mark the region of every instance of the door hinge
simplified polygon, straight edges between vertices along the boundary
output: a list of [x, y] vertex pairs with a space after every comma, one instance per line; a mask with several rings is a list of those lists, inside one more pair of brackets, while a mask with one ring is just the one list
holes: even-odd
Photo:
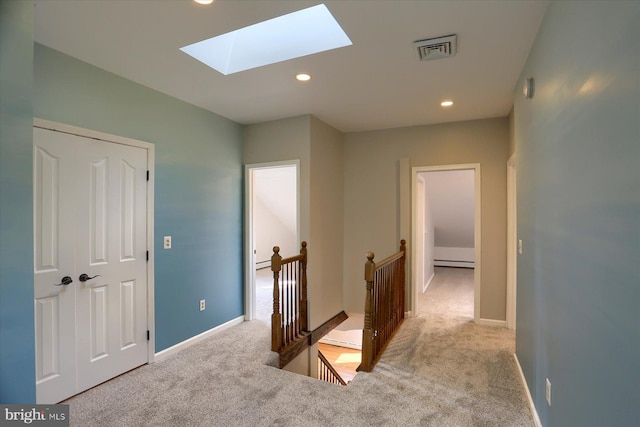
[[147, 330], [147, 341], [151, 340], [150, 339], [150, 332], [151, 331]]
[[149, 181], [150, 177], [150, 172], [148, 169], [146, 172], [146, 180]]
[[149, 261], [149, 251], [146, 251], [146, 261]]

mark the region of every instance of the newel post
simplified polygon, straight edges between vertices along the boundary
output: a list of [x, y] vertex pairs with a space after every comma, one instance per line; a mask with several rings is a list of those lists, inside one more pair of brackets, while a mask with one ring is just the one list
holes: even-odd
[[303, 240], [300, 253], [303, 257], [300, 263], [301, 269], [301, 293], [299, 305], [300, 309], [300, 326], [302, 331], [308, 331], [308, 312], [307, 289], [307, 242]]
[[375, 271], [375, 264], [373, 260], [375, 256], [373, 252], [367, 252], [367, 261], [365, 264], [365, 272], [366, 290], [364, 326], [363, 333], [361, 370], [368, 372], [372, 371], [373, 355], [373, 343], [374, 335], [372, 325], [372, 308], [373, 286]]
[[282, 258], [279, 254], [280, 248], [274, 245], [273, 250], [274, 253], [271, 258], [271, 269], [273, 273], [274, 282], [273, 289], [273, 313], [271, 318], [272, 330], [271, 350], [276, 352], [280, 349], [282, 342], [282, 315], [279, 311], [280, 307], [280, 302], [279, 298], [280, 294], [279, 289], [279, 274], [281, 270], [281, 264]]
[[400, 265], [400, 284], [399, 288], [400, 294], [400, 300], [399, 309], [400, 313], [398, 313], [400, 319], [404, 319], [405, 305], [406, 286], [406, 282], [405, 275], [407, 254], [406, 245], [406, 239], [401, 239], [400, 251], [404, 253], [403, 254]]

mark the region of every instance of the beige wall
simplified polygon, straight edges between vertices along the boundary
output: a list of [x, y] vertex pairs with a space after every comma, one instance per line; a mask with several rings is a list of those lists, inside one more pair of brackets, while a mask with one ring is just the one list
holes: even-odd
[[482, 265], [480, 318], [504, 320], [506, 295], [506, 165], [509, 149], [509, 118], [499, 118], [425, 126], [420, 126], [378, 131], [349, 133], [345, 135], [344, 156], [344, 301], [347, 312], [362, 312], [364, 307], [364, 290], [363, 269], [366, 251], [374, 251], [378, 260], [396, 252], [401, 238], [407, 239], [407, 246], [411, 247], [411, 236], [399, 236], [400, 222], [399, 160], [409, 157], [411, 167], [477, 163], [481, 163], [482, 219]]
[[243, 138], [243, 164], [265, 163], [289, 160], [300, 160], [300, 169], [299, 173], [300, 179], [300, 239], [309, 240], [310, 233], [309, 220], [310, 192], [310, 116], [299, 116], [297, 117], [245, 126]]
[[342, 268], [343, 260], [343, 134], [312, 116], [306, 115], [287, 119], [246, 126], [244, 137], [244, 164], [261, 163], [295, 159], [300, 159], [300, 225], [301, 239], [308, 242], [309, 259], [308, 270], [308, 292], [310, 323], [310, 329], [316, 328], [339, 312], [343, 310], [342, 289], [343, 272]]
[[311, 234], [309, 250], [309, 283], [314, 285], [309, 287], [310, 315], [310, 325], [312, 329], [317, 327], [338, 313], [343, 310], [342, 288], [343, 272], [343, 205], [344, 201], [343, 190], [343, 134], [316, 118], [311, 116], [311, 222]]

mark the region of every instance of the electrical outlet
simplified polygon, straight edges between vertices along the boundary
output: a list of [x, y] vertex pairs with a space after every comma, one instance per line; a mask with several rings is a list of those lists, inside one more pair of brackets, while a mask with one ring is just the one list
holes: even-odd
[[205, 309], [205, 300], [203, 299], [201, 300], [200, 301], [200, 311], [204, 311]]
[[171, 239], [172, 239], [171, 236], [164, 236], [163, 240], [164, 244], [163, 245], [164, 249], [171, 249], [172, 244]]
[[551, 384], [548, 378], [546, 378], [546, 399], [549, 406], [551, 406]]

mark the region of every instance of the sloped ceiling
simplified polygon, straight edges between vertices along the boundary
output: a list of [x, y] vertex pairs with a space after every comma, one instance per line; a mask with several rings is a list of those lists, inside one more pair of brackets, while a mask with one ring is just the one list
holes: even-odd
[[297, 212], [297, 190], [296, 167], [277, 167], [279, 168], [259, 169], [254, 171], [255, 196], [261, 200], [264, 204], [284, 225], [293, 236], [297, 236], [297, 220], [296, 216]]
[[425, 191], [428, 195], [434, 229], [435, 247], [474, 248], [474, 170], [456, 170], [454, 171], [442, 171], [424, 172], [419, 175], [425, 179]]

